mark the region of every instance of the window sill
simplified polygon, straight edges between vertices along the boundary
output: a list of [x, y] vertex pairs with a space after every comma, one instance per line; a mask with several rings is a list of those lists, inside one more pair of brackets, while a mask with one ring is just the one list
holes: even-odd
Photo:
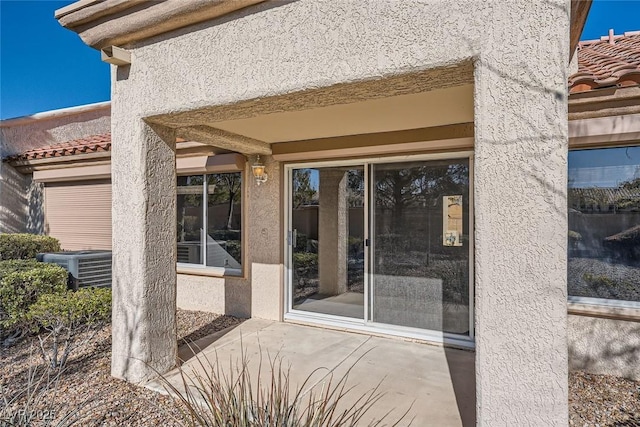
[[177, 264], [177, 274], [194, 275], [201, 276], [225, 278], [236, 278], [240, 279], [244, 277], [241, 269], [234, 269], [218, 267], [208, 267], [193, 265]]
[[636, 302], [630, 302], [591, 298], [575, 297], [569, 297], [568, 305], [568, 314], [575, 315], [586, 316], [603, 318], [615, 320], [622, 320], [640, 322], [640, 303]]

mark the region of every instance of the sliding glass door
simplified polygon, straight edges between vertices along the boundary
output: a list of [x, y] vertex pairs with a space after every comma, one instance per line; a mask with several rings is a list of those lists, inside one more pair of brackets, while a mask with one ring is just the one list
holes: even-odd
[[323, 321], [345, 320], [365, 328], [415, 331], [473, 338], [471, 273], [472, 241], [471, 237], [470, 168], [469, 157], [451, 159], [398, 161], [367, 161], [351, 164], [345, 162], [288, 168], [289, 203], [288, 228], [288, 314]]
[[410, 162], [372, 165], [372, 224], [371, 228], [372, 260], [370, 279], [371, 298], [370, 320], [377, 323], [465, 335], [469, 334], [470, 295], [469, 290], [469, 169], [468, 160], [452, 160]]
[[314, 313], [360, 319], [364, 318], [364, 168], [360, 166], [293, 169], [291, 175], [292, 202], [291, 211], [291, 228], [289, 236], [292, 257], [291, 262], [292, 277], [291, 304], [294, 309]]

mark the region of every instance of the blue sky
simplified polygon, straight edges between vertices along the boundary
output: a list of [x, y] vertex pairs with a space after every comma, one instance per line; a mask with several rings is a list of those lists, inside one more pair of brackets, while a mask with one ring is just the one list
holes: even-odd
[[[110, 82], [108, 65], [100, 61], [100, 53], [83, 44], [76, 34], [61, 27], [54, 18], [54, 11], [73, 1], [34, 1], [22, 0], [16, 1], [0, 0], [0, 119], [28, 115], [38, 112], [109, 100]], [[640, 1], [595, 0], [592, 6], [582, 39], [595, 39], [607, 33], [609, 28], [614, 28], [617, 35], [625, 31], [640, 30]]]
[[110, 80], [108, 64], [101, 62], [99, 52], [84, 45], [76, 34], [60, 26], [54, 17], [54, 10], [73, 2], [69, 1], [10, 1], [0, 0], [0, 118], [3, 119], [56, 109], [109, 100], [110, 96]]
[[620, 183], [638, 178], [640, 178], [640, 147], [621, 147], [608, 149], [590, 150], [575, 150], [569, 151], [568, 163], [569, 187], [575, 188], [604, 187], [608, 188], [617, 187]]

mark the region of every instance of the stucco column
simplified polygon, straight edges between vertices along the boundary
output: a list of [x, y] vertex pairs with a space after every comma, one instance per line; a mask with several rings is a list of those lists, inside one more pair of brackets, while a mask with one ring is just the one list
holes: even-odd
[[327, 169], [319, 169], [318, 250], [319, 283], [319, 293], [326, 295], [338, 295], [347, 291], [347, 257], [348, 219], [347, 188], [347, 174], [345, 170]]
[[128, 116], [125, 106], [115, 100], [112, 130], [112, 218], [113, 264], [112, 375], [132, 382], [142, 382], [167, 371], [175, 366], [177, 353], [176, 324], [176, 206], [175, 138], [172, 133], [149, 127], [142, 119]]
[[258, 186], [253, 178], [251, 164], [255, 157], [249, 156], [245, 172], [246, 182], [246, 198], [247, 206], [245, 210], [247, 217], [243, 234], [247, 251], [245, 271], [248, 271], [251, 285], [251, 316], [271, 320], [280, 320], [283, 315], [283, 242], [282, 238], [283, 232], [283, 205], [281, 173], [281, 164], [273, 160], [272, 156], [261, 156], [268, 175], [268, 181]]
[[[568, 422], [567, 300], [567, 83], [569, 27], [567, 3], [531, 3], [508, 3], [506, 10], [521, 21], [516, 25], [493, 26], [475, 64], [475, 156], [474, 169], [476, 345], [477, 420], [479, 426], [566, 426]], [[499, 21], [497, 8], [485, 17], [487, 22]], [[527, 41], [520, 44], [509, 40]]]

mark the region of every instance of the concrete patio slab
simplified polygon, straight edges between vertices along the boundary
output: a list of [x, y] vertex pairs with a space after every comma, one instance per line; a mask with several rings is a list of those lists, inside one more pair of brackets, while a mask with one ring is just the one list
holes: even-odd
[[[304, 390], [321, 389], [333, 377], [334, 384], [348, 372], [347, 387], [355, 387], [349, 394], [351, 401], [380, 384], [380, 390], [385, 394], [368, 413], [362, 424], [367, 426], [371, 420], [380, 418], [390, 411], [389, 422], [397, 419], [410, 408], [409, 413], [400, 425], [421, 426], [475, 426], [475, 373], [473, 352], [446, 348], [392, 338], [376, 337], [360, 334], [278, 322], [250, 319], [238, 326], [199, 340], [191, 347], [201, 349], [196, 358], [187, 346], [181, 347], [183, 373], [191, 374], [210, 369], [207, 365], [217, 360], [225, 371], [244, 357], [248, 359], [250, 372], [258, 372], [261, 354], [263, 363], [261, 374], [261, 381], [270, 380], [268, 357], [280, 356], [285, 367], [290, 366], [290, 382], [296, 389], [308, 379]], [[181, 390], [180, 371], [174, 370], [164, 377]], [[164, 392], [162, 384], [156, 381], [146, 385], [150, 388]]]

